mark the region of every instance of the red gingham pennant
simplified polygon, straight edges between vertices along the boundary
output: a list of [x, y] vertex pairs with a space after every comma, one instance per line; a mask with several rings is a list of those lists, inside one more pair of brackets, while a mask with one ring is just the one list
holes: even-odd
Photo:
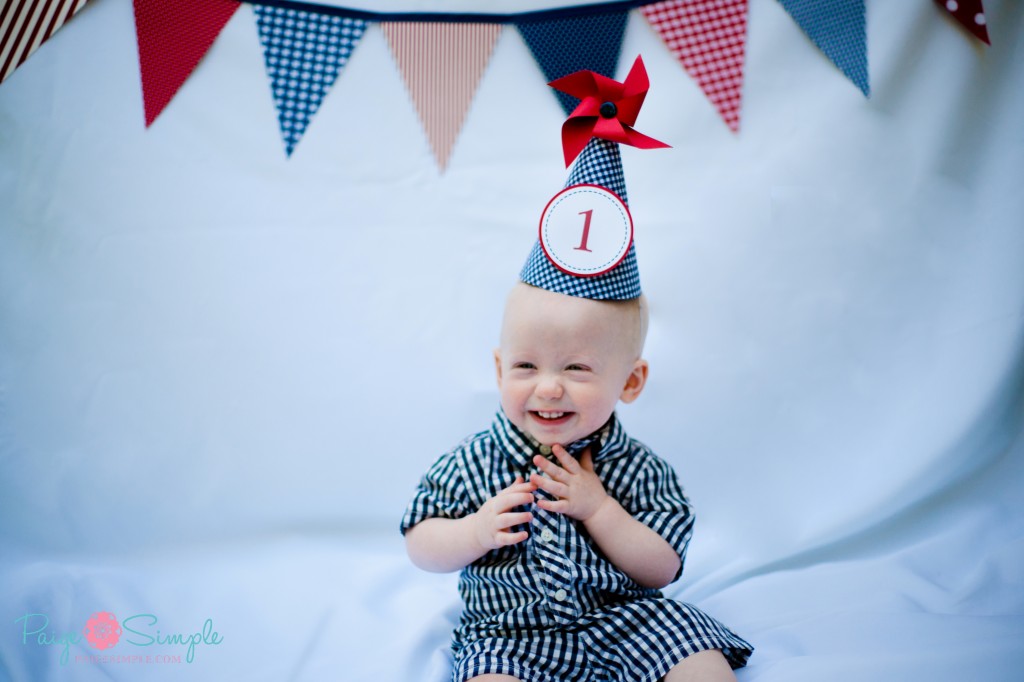
[[203, 0], [199, 2], [181, 2], [177, 0], [134, 0], [134, 6], [145, 114], [145, 123], [148, 128], [174, 96], [201, 60], [239, 5], [238, 0]]
[[981, 0], [935, 0], [936, 4], [943, 8], [971, 33], [988, 45], [991, 44], [988, 36], [986, 17]]
[[747, 0], [667, 0], [662, 2], [644, 6], [640, 10], [668, 47], [698, 84], [732, 130], [738, 132], [747, 20]]

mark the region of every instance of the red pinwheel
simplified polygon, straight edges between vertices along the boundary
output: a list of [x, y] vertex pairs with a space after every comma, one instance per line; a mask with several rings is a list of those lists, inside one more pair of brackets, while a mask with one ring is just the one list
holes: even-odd
[[582, 100], [563, 125], [562, 132], [563, 147], [567, 168], [591, 139], [595, 137], [644, 149], [667, 147], [670, 146], [640, 133], [632, 129], [649, 87], [649, 81], [642, 59], [638, 56], [625, 81], [621, 83], [592, 71], [582, 70], [548, 83], [551, 87]]

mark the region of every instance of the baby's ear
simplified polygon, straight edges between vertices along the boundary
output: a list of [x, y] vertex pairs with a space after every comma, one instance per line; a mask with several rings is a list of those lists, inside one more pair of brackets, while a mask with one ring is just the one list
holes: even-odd
[[501, 354], [500, 348], [496, 348], [493, 352], [494, 360], [495, 362], [496, 378], [499, 390], [501, 386], [502, 377]]
[[633, 368], [630, 374], [627, 378], [624, 388], [620, 396], [620, 400], [624, 403], [631, 403], [639, 396], [645, 386], [648, 375], [649, 367], [648, 362], [642, 358], [635, 360]]

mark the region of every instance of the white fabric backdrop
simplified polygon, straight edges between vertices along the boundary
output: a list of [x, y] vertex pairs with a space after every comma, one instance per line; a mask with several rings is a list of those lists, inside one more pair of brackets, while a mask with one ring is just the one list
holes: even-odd
[[[504, 29], [445, 174], [439, 174], [380, 29], [369, 29], [291, 158], [285, 157], [250, 6], [241, 7], [192, 77], [150, 129], [144, 129], [131, 3], [94, 0], [0, 88], [0, 540], [8, 582], [0, 613], [6, 619], [49, 608], [75, 624], [100, 607], [183, 609], [174, 580], [214, 575], [188, 604], [259, 632], [240, 572], [290, 583], [317, 561], [317, 542], [337, 551], [300, 587], [310, 599], [330, 599], [361, 584], [360, 564], [379, 556], [378, 581], [392, 580], [390, 621], [427, 629], [443, 646], [446, 629], [405, 610], [451, 613], [452, 581], [410, 570], [401, 555], [396, 524], [418, 478], [435, 457], [465, 435], [484, 428], [497, 404], [491, 360], [503, 299], [531, 245], [538, 213], [565, 179], [558, 136], [563, 114], [514, 28]], [[675, 465], [699, 513], [682, 589], [753, 640], [757, 679], [860, 678], [871, 651], [842, 649], [822, 668], [801, 668], [802, 657], [851, 640], [851, 633], [813, 625], [804, 608], [844, 613], [877, 597], [879, 610], [965, 616], [939, 632], [903, 613], [880, 628], [877, 614], [849, 627], [885, 643], [912, 629], [910, 670], [926, 679], [985, 663], [991, 680], [1022, 661], [1024, 563], [1021, 434], [1024, 312], [1024, 6], [1011, 0], [985, 2], [993, 46], [982, 49], [928, 2], [868, 3], [871, 98], [866, 100], [815, 48], [777, 2], [751, 3], [741, 133], [734, 136], [640, 15], [631, 14], [618, 74], [642, 52], [653, 84], [637, 129], [674, 145], [672, 150], [623, 150], [643, 284], [652, 304], [649, 386], [639, 401], [620, 412], [629, 430]], [[394, 668], [360, 668], [350, 679], [405, 679], [416, 666], [415, 632], [396, 627]], [[12, 629], [1, 631], [0, 655], [12, 679], [49, 670]], [[273, 680], [315, 674], [283, 664], [255, 670]], [[239, 669], [238, 649], [198, 673]], [[348, 624], [342, 637], [352, 647], [367, 630]], [[260, 606], [270, 620], [288, 613], [283, 604]], [[858, 568], [832, 574], [830, 564], [853, 559]], [[964, 660], [948, 642], [976, 642]], [[803, 624], [780, 635], [778, 618]], [[343, 601], [342, 613], [368, 608]]]

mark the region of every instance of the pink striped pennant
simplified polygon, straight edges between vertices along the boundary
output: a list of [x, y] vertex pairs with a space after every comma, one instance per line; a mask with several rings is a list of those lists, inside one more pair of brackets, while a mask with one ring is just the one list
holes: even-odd
[[667, 0], [639, 8], [646, 18], [719, 112], [731, 130], [738, 132], [747, 21], [747, 0]]
[[469, 107], [503, 26], [496, 24], [421, 22], [388, 22], [381, 26], [410, 94], [441, 172], [446, 168]]
[[73, 15], [83, 7], [88, 0], [5, 0], [0, 8], [0, 82], [6, 80], [29, 56]]

